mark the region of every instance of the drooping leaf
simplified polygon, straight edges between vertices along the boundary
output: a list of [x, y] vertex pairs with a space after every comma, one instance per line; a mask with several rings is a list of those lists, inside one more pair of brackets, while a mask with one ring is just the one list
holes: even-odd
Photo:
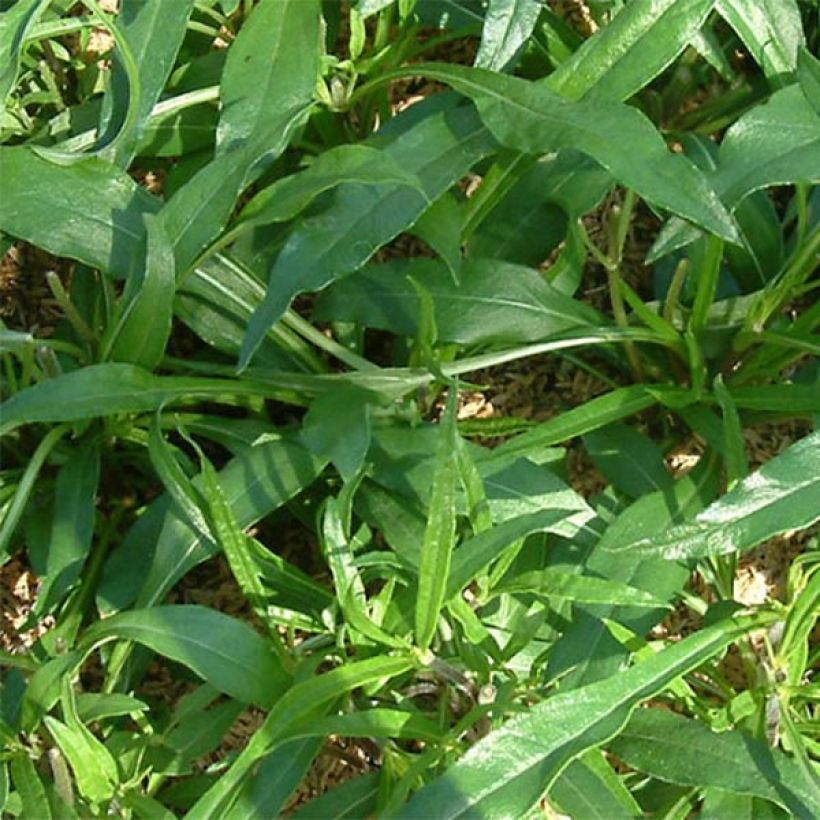
[[290, 682], [289, 676], [278, 662], [270, 644], [246, 624], [215, 610], [196, 605], [169, 605], [124, 611], [98, 622], [83, 633], [82, 643], [87, 649], [98, 643], [114, 639], [138, 642], [158, 653], [188, 667], [217, 689], [241, 701], [267, 708], [281, 695]]
[[27, 33], [36, 23], [39, 17], [49, 4], [49, 0], [21, 0], [9, 8], [4, 9], [0, 22], [0, 114], [4, 113], [6, 100], [13, 88], [17, 78], [20, 60]]
[[[739, 241], [739, 236], [734, 221], [703, 174], [685, 158], [670, 152], [659, 134], [645, 117], [636, 110], [622, 104], [602, 101], [576, 102], [567, 101], [545, 87], [520, 79], [453, 65], [421, 64], [415, 72], [447, 83], [474, 100], [485, 123], [500, 143], [520, 151], [543, 154], [565, 148], [574, 148], [592, 157], [618, 181], [657, 206], [664, 208], [730, 241]], [[617, 141], [608, 140], [601, 136], [604, 132], [620, 134]], [[635, 151], [640, 151], [643, 162], [634, 163]]]
[[533, 807], [569, 762], [590, 748], [602, 744], [619, 732], [637, 704], [661, 690], [678, 677], [699, 665], [760, 622], [747, 617], [721, 623], [703, 630], [614, 676], [578, 689], [556, 694], [522, 714], [512, 718], [505, 725], [477, 743], [441, 776], [415, 794], [400, 816], [410, 818], [429, 816], [453, 818], [466, 815], [497, 816], [522, 816]]

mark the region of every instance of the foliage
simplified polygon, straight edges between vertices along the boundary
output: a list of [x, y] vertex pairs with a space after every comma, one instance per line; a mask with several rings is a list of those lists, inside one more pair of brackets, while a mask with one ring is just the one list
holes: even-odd
[[[47, 277], [62, 318], [51, 334], [1, 326], [0, 561], [22, 555], [42, 582], [26, 629], [49, 617], [54, 626], [26, 648], [0, 654], [0, 813], [24, 817], [272, 817], [280, 813], [330, 736], [366, 739], [377, 768], [301, 807], [299, 816], [527, 817], [545, 801], [570, 816], [820, 816], [816, 618], [820, 601], [817, 539], [792, 563], [784, 595], [745, 609], [733, 596], [739, 556], [778, 534], [811, 527], [820, 517], [820, 432], [810, 432], [759, 468], [749, 466], [743, 429], [763, 421], [802, 420], [808, 432], [820, 417], [817, 263], [820, 246], [820, 72], [817, 4], [811, 0], [595, 0], [582, 27], [537, 0], [125, 0], [115, 16], [94, 0], [7, 0], [0, 4], [0, 246], [23, 242], [74, 262], [72, 275]], [[505, 364], [534, 358], [589, 370], [610, 388], [546, 420], [459, 418], [459, 390]], [[244, 614], [168, 596], [195, 568], [221, 554]], [[565, 457], [581, 445], [609, 483], [589, 500], [570, 487]], [[262, 722], [239, 752], [223, 744], [236, 718], [253, 706]], [[689, 474], [671, 473], [667, 456], [696, 435], [705, 449]], [[144, 683], [157, 658], [181, 695], [160, 697]], [[627, 258], [649, 225], [645, 276]], [[690, 626], [684, 638], [669, 628], [671, 611]], [[160, 193], [140, 184], [147, 173], [162, 180]], [[729, 657], [739, 658], [742, 675], [727, 673]], [[89, 48], [106, 31], [108, 51]]]

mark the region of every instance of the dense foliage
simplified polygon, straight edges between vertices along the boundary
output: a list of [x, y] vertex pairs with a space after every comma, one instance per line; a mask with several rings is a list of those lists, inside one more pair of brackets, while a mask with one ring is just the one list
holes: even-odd
[[[734, 600], [739, 556], [773, 537], [811, 527], [820, 517], [820, 346], [816, 272], [820, 243], [820, 32], [815, 0], [357, 0], [124, 0], [115, 15], [99, 0], [0, 0], [0, 252], [21, 244], [58, 257], [46, 278], [61, 319], [54, 328], [0, 326], [2, 467], [0, 471], [0, 562], [23, 558], [41, 581], [27, 624], [50, 623], [37, 640], [0, 655], [0, 812], [16, 817], [276, 817], [330, 738], [361, 738], [371, 769], [298, 808], [300, 817], [528, 817], [548, 804], [573, 817], [820, 817], [817, 614], [820, 601], [818, 541], [807, 536], [781, 593], [751, 607]], [[489, 383], [508, 366], [549, 367], [559, 361], [604, 385], [544, 421], [512, 415], [466, 419], [458, 398]], [[209, 559], [226, 561], [240, 606], [182, 602], [178, 591]], [[803, 435], [761, 466], [750, 465], [743, 432], [753, 424], [801, 419]], [[568, 451], [585, 453], [608, 483], [588, 498], [571, 487]], [[232, 724], [250, 709], [257, 727], [240, 748], [224, 743]], [[691, 471], [670, 470], [669, 455], [689, 446]]]

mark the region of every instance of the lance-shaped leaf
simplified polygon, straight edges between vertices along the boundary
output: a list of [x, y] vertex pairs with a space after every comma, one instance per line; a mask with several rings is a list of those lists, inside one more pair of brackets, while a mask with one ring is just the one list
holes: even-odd
[[2, 147], [0, 151], [0, 177], [3, 183], [3, 195], [0, 199], [0, 230], [31, 243], [56, 255], [73, 258], [120, 278], [126, 277], [137, 259], [141, 259], [145, 233], [143, 214], [156, 212], [161, 204], [124, 172], [97, 158], [88, 158], [65, 164], [48, 159], [27, 147]]
[[[116, 18], [118, 30], [128, 47], [138, 74], [130, 78], [118, 49], [114, 51], [111, 84], [104, 99], [99, 142], [108, 143], [114, 132], [124, 122], [126, 126], [106, 148], [103, 155], [116, 165], [126, 169], [130, 163], [154, 105], [159, 99], [172, 68], [186, 32], [186, 26], [195, 0], [176, 0], [169, 4], [157, 3], [153, 0], [128, 0]], [[138, 102], [133, 117], [124, 116], [133, 93], [138, 93]]]
[[22, 51], [28, 32], [48, 5], [50, 0], [22, 0], [5, 9], [0, 17], [0, 113], [5, 112], [5, 102], [16, 81]]
[[442, 776], [416, 793], [400, 816], [408, 818], [426, 817], [451, 818], [470, 816], [501, 817], [522, 817], [533, 807], [565, 767], [588, 749], [600, 745], [618, 733], [636, 705], [660, 691], [680, 676], [695, 668], [751, 629], [762, 624], [761, 617], [746, 617], [722, 622], [687, 638], [623, 672], [587, 686], [556, 694], [522, 714], [512, 718], [504, 726], [477, 743]]
[[539, 16], [541, 6], [538, 0], [490, 0], [484, 22], [479, 50], [475, 61], [475, 65], [499, 72], [508, 67], [526, 43], [532, 33]]
[[689, 44], [700, 29], [716, 0], [632, 0], [606, 25], [589, 38], [544, 81], [545, 85], [566, 98], [575, 100], [583, 98], [622, 101], [632, 96], [664, 70]]
[[760, 797], [778, 804], [795, 816], [807, 819], [820, 816], [820, 797], [815, 782], [810, 782], [797, 762], [779, 750], [739, 730], [719, 733], [712, 731], [700, 721], [688, 719], [664, 709], [644, 709], [635, 711], [622, 733], [608, 744], [608, 749], [631, 767], [664, 781], [701, 788], [708, 786], [740, 794]]
[[[294, 297], [300, 292], [318, 290], [361, 267], [379, 247], [413, 224], [429, 204], [460, 179], [476, 161], [498, 146], [472, 108], [459, 108], [428, 116], [382, 148], [396, 164], [420, 178], [423, 193], [405, 185], [370, 185], [350, 183], [339, 187], [331, 204], [314, 216], [303, 219], [287, 241], [272, 268], [265, 299], [250, 321], [240, 357], [240, 367], [246, 367], [269, 327], [280, 318]], [[419, 151], [418, 145], [425, 145], [425, 151]]]
[[793, 72], [796, 67], [798, 48], [805, 43], [799, 7], [796, 0], [717, 0], [716, 5], [718, 12], [735, 30], [752, 56], [762, 68], [768, 79]]
[[669, 559], [687, 559], [745, 551], [767, 539], [791, 529], [802, 529], [820, 519], [820, 433], [816, 432], [794, 444], [736, 485], [731, 491], [706, 508], [691, 521], [614, 548], [618, 551], [636, 551], [658, 554]]
[[[623, 104], [600, 101], [567, 101], [547, 88], [521, 79], [454, 65], [422, 64], [414, 72], [446, 83], [475, 101], [482, 118], [499, 142], [520, 151], [542, 154], [566, 148], [575, 148], [593, 158], [617, 180], [657, 206], [664, 208], [732, 242], [740, 242], [737, 226], [703, 173], [687, 159], [668, 150], [662, 137], [643, 114]], [[606, 135], [619, 134], [618, 140], [612, 140]], [[642, 162], [635, 163], [636, 152], [640, 154]]]
[[83, 633], [82, 644], [87, 648], [114, 639], [139, 642], [162, 655], [185, 665], [217, 689], [247, 703], [269, 708], [290, 683], [290, 678], [278, 661], [270, 643], [246, 624], [215, 610], [195, 605], [175, 605], [125, 611], [98, 622]]

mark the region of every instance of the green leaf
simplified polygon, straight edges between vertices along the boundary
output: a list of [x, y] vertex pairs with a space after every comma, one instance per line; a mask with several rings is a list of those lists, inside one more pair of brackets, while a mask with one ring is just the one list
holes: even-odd
[[[382, 148], [394, 162], [420, 179], [423, 193], [404, 185], [397, 186], [348, 183], [339, 187], [331, 204], [315, 215], [302, 220], [286, 242], [271, 271], [265, 299], [250, 321], [240, 357], [240, 368], [247, 366], [268, 328], [281, 317], [293, 298], [301, 292], [318, 290], [361, 267], [379, 247], [413, 224], [429, 205], [464, 175], [476, 161], [494, 149], [496, 144], [471, 108], [458, 108], [430, 115]], [[418, 151], [419, 144], [425, 145], [425, 152]]]
[[[151, 606], [159, 602], [178, 579], [197, 564], [218, 553], [220, 547], [191, 528], [170, 504], [170, 498], [166, 495], [154, 502], [126, 536], [120, 548], [109, 558], [99, 595], [101, 608], [108, 612], [123, 608], [136, 599], [139, 606]], [[229, 463], [219, 474], [219, 482], [239, 526], [245, 528], [280, 506], [314, 481], [324, 465], [297, 442], [286, 440], [274, 440], [253, 447]], [[201, 478], [194, 478], [194, 486], [200, 486]]]
[[[662, 138], [644, 115], [624, 104], [601, 101], [575, 102], [567, 101], [545, 87], [520, 79], [454, 65], [422, 64], [413, 68], [414, 73], [445, 82], [474, 100], [485, 123], [500, 143], [520, 151], [543, 154], [565, 148], [574, 148], [592, 157], [618, 181], [658, 207], [664, 208], [732, 242], [740, 241], [734, 221], [703, 174], [687, 159], [668, 150]], [[620, 134], [617, 141], [607, 140], [600, 135], [605, 132]], [[642, 162], [634, 162], [636, 152], [640, 153]]]
[[737, 33], [752, 56], [761, 67], [769, 80], [794, 72], [796, 67], [798, 48], [805, 43], [799, 7], [796, 0], [716, 0], [716, 7], [719, 13]]
[[106, 347], [111, 349], [107, 357], [115, 361], [131, 363], [152, 371], [161, 362], [171, 331], [174, 293], [176, 284], [173, 249], [159, 219], [152, 215], [145, 215], [147, 245], [144, 270], [136, 270], [128, 279], [122, 298], [121, 307]]
[[614, 486], [632, 498], [636, 498], [660, 489], [669, 489], [672, 485], [672, 478], [666, 468], [662, 452], [649, 438], [626, 424], [616, 422], [586, 434], [584, 440], [587, 450], [595, 463]]
[[484, 21], [479, 50], [474, 65], [494, 71], [500, 72], [509, 67], [531, 35], [539, 16], [541, 6], [538, 0], [490, 0]]
[[27, 751], [23, 750], [11, 757], [10, 766], [11, 780], [20, 798], [22, 811], [25, 816], [45, 820], [52, 820], [52, 812], [44, 786], [38, 774], [34, 764]]
[[297, 735], [299, 722], [349, 691], [374, 681], [388, 679], [404, 673], [414, 666], [415, 661], [406, 655], [378, 657], [354, 662], [294, 685], [272, 708], [261, 727], [256, 732], [228, 770], [224, 772], [214, 786], [197, 802], [188, 815], [192, 820], [216, 819], [222, 817], [235, 798], [236, 791], [257, 762], [291, 737]]
[[0, 206], [0, 230], [31, 243], [56, 255], [70, 257], [119, 278], [127, 277], [135, 261], [143, 258], [141, 248], [145, 235], [143, 215], [159, 210], [159, 203], [124, 172], [97, 158], [79, 159], [69, 164], [62, 164], [38, 154], [36, 149], [25, 147], [1, 147], [0, 152], [0, 177], [3, 181], [4, 190]]
[[71, 768], [80, 793], [94, 804], [109, 800], [113, 795], [119, 783], [119, 776], [117, 764], [107, 747], [83, 725], [77, 716], [75, 698], [70, 677], [65, 677], [62, 684], [62, 705], [65, 722], [63, 723], [49, 716], [44, 719], [45, 724]]
[[290, 678], [277, 660], [269, 642], [244, 623], [215, 610], [196, 605], [168, 605], [122, 612], [93, 624], [83, 635], [81, 644], [87, 649], [112, 639], [138, 642], [160, 654], [186, 666], [215, 688], [243, 702], [269, 708], [289, 685]]
[[750, 549], [765, 540], [788, 530], [808, 527], [820, 518], [820, 433], [815, 432], [791, 446], [748, 477], [690, 521], [620, 546], [615, 550], [657, 554], [669, 559], [685, 559], [726, 554]]
[[[538, 341], [571, 328], [596, 326], [603, 320], [594, 309], [559, 292], [533, 269], [492, 260], [464, 260], [459, 283], [455, 283], [442, 264], [427, 260], [391, 262], [369, 266], [353, 276], [332, 286], [320, 296], [314, 315], [316, 319], [353, 321], [395, 333], [414, 335], [418, 332], [419, 298], [408, 277], [420, 283], [433, 299], [438, 341], [463, 344], [494, 343], [512, 344]], [[503, 294], [499, 292], [499, 280], [506, 282]]]
[[609, 763], [598, 750], [592, 750], [580, 758], [570, 763], [555, 782], [549, 793], [550, 802], [555, 804], [565, 813], [586, 820], [609, 820], [633, 818], [641, 816], [643, 812], [629, 791], [612, 769]]
[[432, 641], [445, 598], [452, 555], [455, 545], [456, 507], [456, 490], [459, 480], [459, 473], [457, 459], [458, 434], [456, 426], [457, 389], [451, 385], [446, 411], [442, 418], [432, 483], [431, 499], [419, 566], [418, 589], [415, 608], [415, 627], [416, 641], [420, 648], [426, 650]]
[[[820, 117], [802, 92], [797, 83], [774, 93], [764, 105], [755, 106], [734, 123], [724, 137], [718, 156], [717, 168], [711, 175], [714, 187], [729, 210], [735, 210], [749, 194], [767, 187], [820, 179], [820, 123]], [[696, 229], [673, 217], [664, 227], [647, 256], [647, 261], [652, 262], [678, 248], [695, 241], [700, 235]]]
[[316, 0], [262, 0], [253, 9], [230, 48], [221, 80], [222, 111], [217, 131], [217, 157], [248, 144], [260, 144], [279, 132], [282, 122], [282, 113], [301, 106], [312, 99], [316, 85], [318, 62], [320, 5]]
[[816, 112], [820, 115], [820, 60], [809, 52], [805, 47], [800, 47], [798, 54], [798, 65], [797, 69], [798, 77], [802, 91]]
[[[242, 190], [257, 178], [286, 147], [296, 129], [306, 121], [313, 99], [317, 75], [320, 31], [319, 5], [317, 0], [265, 0], [256, 6], [229, 50], [221, 84], [222, 111], [218, 125], [216, 156], [173, 196], [164, 209], [162, 217], [168, 235], [173, 238], [177, 270], [181, 273], [187, 270], [209, 243], [217, 237], [228, 221]], [[313, 42], [317, 47], [305, 47]]]
[[293, 816], [299, 820], [364, 820], [377, 812], [377, 800], [379, 793], [379, 781], [380, 773], [374, 772], [353, 778], [331, 789], [322, 795], [301, 806]]
[[321, 750], [325, 742], [325, 736], [318, 738], [298, 739], [287, 742], [269, 754], [261, 763], [255, 775], [240, 792], [234, 805], [225, 816], [227, 820], [253, 820], [264, 817], [280, 817], [288, 799], [300, 784], [307, 773], [313, 761]]
[[386, 152], [369, 146], [352, 144], [334, 147], [321, 154], [303, 171], [280, 179], [258, 192], [242, 210], [236, 225], [231, 231], [232, 236], [242, 230], [262, 225], [289, 220], [296, 216], [323, 192], [347, 183], [355, 183], [396, 186], [405, 186], [421, 191], [421, 183], [417, 176], [401, 166]]
[[517, 575], [493, 588], [492, 594], [515, 593], [529, 593], [546, 599], [567, 600], [590, 604], [600, 604], [616, 606], [631, 606], [653, 608], [664, 608], [668, 606], [666, 602], [650, 593], [618, 581], [577, 574], [546, 568]]
[[16, 82], [21, 57], [27, 34], [37, 21], [42, 12], [48, 7], [50, 0], [20, 0], [9, 8], [5, 8], [0, 19], [0, 115], [5, 114], [5, 103]]
[[100, 453], [99, 442], [94, 439], [88, 439], [79, 446], [74, 448], [59, 473], [55, 485], [55, 502], [52, 516], [49, 548], [46, 557], [46, 569], [38, 594], [35, 610], [40, 617], [52, 611], [78, 579], [90, 550], [94, 529], [96, 500], [100, 471]]
[[577, 407], [564, 412], [520, 435], [498, 448], [499, 455], [517, 454], [525, 457], [533, 448], [550, 446], [590, 432], [613, 422], [640, 412], [656, 403], [654, 395], [642, 385], [632, 385], [627, 387], [617, 388], [609, 393], [592, 399]]
[[465, 816], [491, 816], [520, 817], [533, 807], [569, 763], [588, 749], [606, 742], [620, 731], [634, 708], [642, 701], [653, 696], [680, 676], [695, 668], [751, 629], [761, 625], [761, 618], [747, 617], [721, 623], [703, 630], [614, 676], [587, 686], [556, 694], [522, 714], [512, 718], [505, 725], [477, 743], [439, 778], [416, 793], [400, 816], [409, 818], [422, 817], [453, 818]]
[[156, 376], [135, 365], [120, 363], [107, 363], [89, 366], [57, 376], [24, 389], [0, 405], [0, 432], [5, 433], [24, 423], [74, 421], [123, 413], [150, 412], [170, 403], [193, 403], [204, 400], [234, 404], [240, 396], [270, 397], [276, 394], [276, 383], [298, 390], [311, 386], [320, 388], [314, 392], [322, 392], [335, 386], [333, 381], [324, 382], [314, 377], [291, 374], [272, 375], [272, 380], [265, 382], [247, 380], [168, 376]]
[[[172, 68], [186, 32], [186, 28], [194, 0], [177, 0], [171, 5], [159, 4], [150, 0], [130, 0], [116, 17], [116, 24], [131, 53], [131, 58], [138, 70], [138, 76], [130, 79], [119, 48], [114, 50], [110, 87], [104, 99], [99, 141], [107, 146], [102, 155], [114, 164], [125, 169], [129, 165], [144, 131], [153, 107], [160, 97]], [[125, 120], [126, 125], [111, 143], [111, 136], [123, 118], [121, 112], [127, 109], [133, 94], [138, 94], [138, 103], [132, 121]], [[132, 81], [138, 84], [132, 88]]]
[[633, 768], [664, 781], [701, 788], [709, 786], [735, 793], [760, 797], [778, 804], [795, 816], [809, 819], [820, 814], [820, 799], [814, 783], [808, 782], [800, 766], [781, 751], [739, 730], [716, 733], [699, 721], [688, 719], [663, 709], [642, 709], [634, 713], [622, 733], [608, 744], [607, 748], [620, 759]]
[[619, 11], [610, 22], [590, 37], [544, 81], [545, 85], [567, 99], [626, 100], [646, 85], [675, 60], [699, 31], [714, 6], [715, 0], [633, 0]]

